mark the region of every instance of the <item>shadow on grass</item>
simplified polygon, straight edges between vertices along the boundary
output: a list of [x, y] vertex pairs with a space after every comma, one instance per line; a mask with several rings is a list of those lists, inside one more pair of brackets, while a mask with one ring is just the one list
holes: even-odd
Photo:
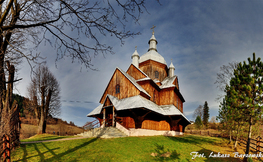
[[166, 149], [165, 150], [164, 145], [155, 144], [155, 154], [154, 152], [152, 156], [154, 156], [154, 160], [164, 162], [162, 161], [173, 160], [171, 161], [179, 160], [180, 153], [179, 155], [176, 150], [172, 150]]
[[209, 150], [203, 147], [203, 146], [207, 144], [212, 145], [217, 143], [217, 140], [213, 138], [203, 137], [188, 135], [190, 136], [178, 137], [166, 137], [173, 141], [177, 143], [184, 144], [194, 145], [198, 146], [201, 150], [197, 151], [196, 150], [192, 150], [192, 151], [197, 153], [196, 157], [193, 159], [192, 158], [194, 157], [195, 153], [193, 153], [189, 152], [189, 157], [191, 158], [183, 157], [188, 161], [192, 161], [195, 159], [195, 160], [200, 159], [206, 162], [222, 162], [226, 161], [231, 162], [236, 162], [241, 160], [239, 158], [235, 158], [232, 156], [234, 156], [233, 152], [232, 152], [225, 154], [222, 155], [222, 153], [213, 151], [214, 150]]
[[[94, 138], [90, 140], [86, 142], [85, 142], [82, 144], [66, 151], [62, 153], [56, 155], [55, 153], [53, 154], [54, 156], [50, 158], [44, 160], [47, 161], [55, 161], [59, 160], [64, 156], [71, 153], [76, 151], [81, 148], [86, 146], [96, 141], [99, 138]], [[99, 137], [103, 135], [105, 133], [106, 129], [107, 128], [103, 128], [99, 135], [97, 136]], [[78, 161], [75, 159], [73, 160], [71, 161]], [[46, 146], [45, 147], [48, 149]]]
[[[21, 160], [17, 160], [20, 161], [27, 162], [28, 159], [35, 157], [40, 157], [40, 161], [57, 161], [61, 159], [62, 157], [75, 151], [90, 144], [91, 143], [97, 140], [99, 138], [94, 138], [77, 146], [64, 152], [57, 154], [53, 151], [59, 149], [60, 149], [60, 147], [52, 149], [48, 148], [46, 144], [42, 143], [41, 144], [48, 150], [44, 152], [39, 151], [38, 145], [40, 145], [40, 143], [36, 144], [37, 143], [26, 144], [22, 144], [21, 146], [23, 150], [23, 156]], [[32, 145], [33, 145], [35, 150], [36, 150], [37, 154], [37, 155], [32, 156], [28, 156], [27, 149], [26, 147]], [[45, 156], [43, 156], [47, 153], [51, 153], [53, 156], [50, 158], [45, 159]], [[98, 136], [100, 136], [104, 134], [106, 130], [106, 128], [103, 128]], [[69, 162], [77, 161], [77, 159], [74, 159]]]
[[176, 137], [168, 136], [166, 137], [176, 142], [193, 144], [195, 145], [207, 143], [212, 144], [210, 143], [215, 143], [215, 140], [211, 138], [208, 138], [196, 136], [188, 135], [189, 136], [180, 137]]
[[97, 138], [94, 138], [90, 140], [86, 142], [85, 142], [82, 144], [66, 151], [62, 153], [56, 155], [50, 158], [44, 160], [47, 161], [54, 161], [59, 160], [64, 156], [73, 152], [74, 152], [79, 149], [88, 145], [93, 142], [97, 140]]
[[23, 160], [24, 158], [23, 162], [27, 162], [26, 158], [28, 154], [26, 149], [26, 145], [21, 145], [23, 152]]
[[53, 152], [53, 150], [61, 149], [59, 148], [61, 147], [55, 148], [50, 150], [49, 148], [48, 151], [42, 152], [41, 153], [37, 146], [37, 144], [27, 144], [29, 145], [33, 145], [35, 150], [36, 150], [38, 154], [33, 156], [28, 156], [27, 149], [26, 150], [27, 145], [23, 145], [25, 144], [21, 145], [21, 147], [23, 151], [23, 156], [21, 160], [16, 160], [19, 161], [27, 162], [27, 160], [34, 157], [38, 157], [39, 156], [41, 161], [44, 161], [45, 159], [44, 154], [45, 154], [51, 151]]

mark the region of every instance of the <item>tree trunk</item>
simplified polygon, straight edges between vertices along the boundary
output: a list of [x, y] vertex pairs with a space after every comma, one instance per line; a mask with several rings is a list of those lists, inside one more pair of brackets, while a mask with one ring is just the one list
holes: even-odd
[[237, 145], [239, 138], [239, 134], [240, 126], [238, 126], [237, 133], [237, 137], [236, 138], [234, 147], [235, 147], [236, 149]]
[[[248, 136], [246, 150], [245, 154], [248, 155], [250, 151], [250, 142], [252, 130], [252, 118], [250, 117], [249, 127]], [[248, 160], [248, 158], [246, 157], [244, 157], [243, 162], [247, 162]]]
[[229, 134], [229, 143], [233, 142], [232, 141], [232, 129], [230, 129]]
[[38, 134], [42, 134], [45, 133], [45, 129], [44, 131], [45, 125], [46, 116], [45, 113], [45, 86], [42, 86], [41, 89], [41, 99], [40, 114], [40, 118], [38, 128]]
[[45, 129], [44, 131], [45, 125], [45, 120], [44, 111], [41, 107], [41, 111], [40, 118], [38, 128], [38, 134], [42, 134], [45, 133]]

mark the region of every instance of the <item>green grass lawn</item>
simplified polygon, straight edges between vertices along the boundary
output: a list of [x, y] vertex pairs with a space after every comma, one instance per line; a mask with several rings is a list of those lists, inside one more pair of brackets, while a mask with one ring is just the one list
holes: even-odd
[[60, 136], [48, 134], [42, 134], [40, 135], [36, 135], [31, 137], [27, 139], [22, 139], [21, 142], [25, 142], [38, 141], [54, 140], [57, 139], [70, 138], [75, 137], [77, 136]]
[[[228, 140], [219, 138], [185, 135], [186, 136], [174, 137], [155, 136], [153, 137], [131, 137], [111, 139], [90, 138], [64, 141], [49, 142], [29, 144], [23, 144], [13, 152], [12, 150], [12, 161], [23, 161], [28, 162], [45, 161], [49, 162], [56, 161], [66, 162], [85, 161], [101, 161], [105, 162], [110, 161], [119, 162], [128, 161], [126, 162], [155, 161], [180, 161], [178, 162], [199, 161], [239, 161], [239, 159], [233, 157], [234, 150], [226, 144]], [[231, 158], [207, 158], [211, 152], [218, 154], [218, 152], [231, 155]], [[205, 155], [207, 157], [197, 157], [193, 160], [190, 154], [192, 152], [198, 152]], [[170, 153], [170, 157], [160, 157], [168, 152]], [[150, 154], [158, 154], [155, 157]]]

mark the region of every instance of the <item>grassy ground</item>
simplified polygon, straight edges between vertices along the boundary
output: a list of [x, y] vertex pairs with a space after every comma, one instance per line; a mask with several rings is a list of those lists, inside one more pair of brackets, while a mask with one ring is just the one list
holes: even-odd
[[[56, 135], [59, 132], [60, 135], [65, 135], [67, 131], [68, 134], [78, 134], [83, 132], [83, 129], [80, 128], [75, 126], [67, 125], [63, 124], [58, 124], [54, 125], [48, 124], [47, 127], [46, 132], [50, 134], [53, 134], [54, 131]], [[28, 138], [37, 134], [37, 132], [38, 126], [27, 124], [22, 124], [21, 126], [20, 135], [20, 139], [24, 139]]]
[[25, 142], [38, 141], [54, 140], [56, 139], [71, 138], [76, 136], [61, 136], [46, 134], [42, 134], [40, 135], [36, 135], [31, 137], [27, 139], [22, 139], [21, 142]]
[[[235, 151], [232, 148], [225, 144], [227, 140], [219, 138], [185, 135], [187, 136], [175, 137], [166, 137], [162, 136], [148, 137], [133, 137], [110, 139], [104, 139], [90, 138], [73, 140], [28, 144], [22, 144], [19, 148], [12, 152], [12, 161], [28, 161], [26, 162], [35, 161], [64, 161], [70, 162], [79, 161], [125, 161], [129, 162], [134, 161], [134, 162], [147, 161], [178, 161], [182, 162], [195, 161], [229, 161], [233, 162], [240, 160], [233, 157]], [[231, 157], [227, 158], [209, 158], [210, 153], [215, 154], [220, 152], [222, 154], [230, 154]], [[190, 155], [191, 152], [198, 152], [199, 154], [203, 154], [207, 157], [197, 157], [193, 160], [193, 156]], [[161, 157], [169, 154], [170, 154], [170, 157]], [[238, 152], [243, 154], [242, 150], [238, 150]], [[155, 154], [156, 156], [151, 156]]]

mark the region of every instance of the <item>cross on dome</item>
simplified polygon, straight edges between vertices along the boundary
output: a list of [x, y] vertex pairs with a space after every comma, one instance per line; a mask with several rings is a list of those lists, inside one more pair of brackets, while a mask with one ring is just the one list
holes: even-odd
[[154, 29], [156, 26], [154, 24], [152, 28], [149, 28], [153, 30], [152, 34], [154, 35]]

